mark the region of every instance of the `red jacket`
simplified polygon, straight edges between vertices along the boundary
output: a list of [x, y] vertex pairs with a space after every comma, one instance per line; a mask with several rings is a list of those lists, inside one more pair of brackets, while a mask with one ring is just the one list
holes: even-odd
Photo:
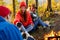
[[26, 12], [27, 18], [26, 17], [27, 21], [24, 22], [22, 17], [21, 16], [21, 12], [19, 11], [16, 15], [14, 21], [15, 26], [17, 22], [20, 22], [26, 27], [32, 23], [33, 23], [32, 20], [30, 13], [28, 11]]

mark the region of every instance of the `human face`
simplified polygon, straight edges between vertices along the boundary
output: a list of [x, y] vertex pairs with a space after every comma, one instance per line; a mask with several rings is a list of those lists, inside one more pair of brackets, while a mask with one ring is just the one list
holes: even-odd
[[10, 18], [11, 14], [10, 12], [9, 15], [5, 17], [6, 21], [10, 21], [9, 22], [11, 21], [11, 16]]
[[26, 9], [26, 7], [22, 6], [21, 9], [22, 12], [24, 13]]
[[37, 10], [34, 8], [32, 8], [32, 11], [35, 12]]

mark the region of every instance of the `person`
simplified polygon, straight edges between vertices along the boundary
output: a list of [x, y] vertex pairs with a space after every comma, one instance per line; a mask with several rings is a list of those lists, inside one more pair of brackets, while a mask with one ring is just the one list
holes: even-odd
[[14, 24], [17, 25], [17, 23], [21, 23], [23, 25], [27, 32], [31, 31], [33, 29], [33, 25], [34, 25], [30, 14], [29, 11], [26, 10], [26, 4], [23, 0], [21, 3], [20, 1], [20, 9], [16, 15], [14, 20]]
[[6, 19], [8, 16], [10, 12], [10, 11], [7, 7], [3, 6], [0, 6], [0, 40], [23, 40], [23, 38], [21, 34], [21, 33], [16, 26], [6, 21], [8, 20]]
[[37, 7], [34, 5], [36, 4], [32, 4], [31, 10], [30, 13], [33, 20], [34, 26], [34, 31], [36, 29], [38, 25], [39, 25], [43, 26], [43, 29], [46, 29], [46, 27], [50, 26], [48, 25], [42, 21], [40, 17], [39, 18], [36, 11]]
[[27, 40], [29, 39], [30, 40], [35, 39], [27, 32], [29, 32], [33, 29], [33, 25], [34, 25], [32, 21], [31, 15], [30, 15], [29, 11], [26, 10], [26, 4], [23, 0], [21, 3], [20, 1], [20, 9], [16, 15], [15, 14], [14, 24], [20, 29], [18, 30], [22, 30], [22, 35], [25, 34], [27, 35]]

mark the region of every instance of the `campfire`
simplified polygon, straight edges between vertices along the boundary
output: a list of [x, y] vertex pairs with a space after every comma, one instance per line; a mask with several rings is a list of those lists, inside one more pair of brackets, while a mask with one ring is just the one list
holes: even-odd
[[44, 40], [60, 40], [60, 31], [56, 33], [57, 32], [52, 31], [49, 33], [44, 35]]

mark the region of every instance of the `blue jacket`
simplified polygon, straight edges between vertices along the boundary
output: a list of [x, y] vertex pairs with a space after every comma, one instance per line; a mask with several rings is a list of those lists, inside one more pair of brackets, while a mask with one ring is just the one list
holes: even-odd
[[16, 26], [5, 21], [3, 17], [0, 16], [0, 40], [23, 40], [23, 39], [20, 32]]

